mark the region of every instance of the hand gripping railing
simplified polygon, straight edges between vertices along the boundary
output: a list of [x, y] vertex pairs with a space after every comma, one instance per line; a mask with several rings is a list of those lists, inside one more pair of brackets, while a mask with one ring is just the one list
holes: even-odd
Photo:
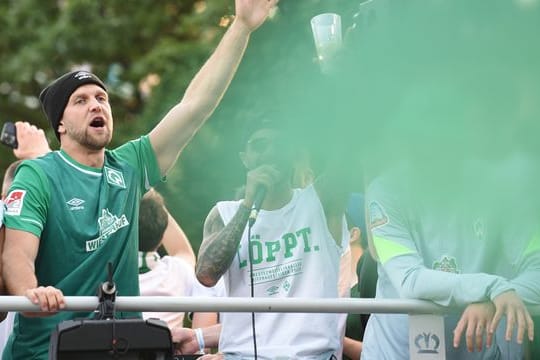
[[[459, 311], [459, 309], [443, 307], [427, 301], [415, 300], [393, 299], [319, 298], [257, 298], [169, 297], [159, 296], [153, 297], [126, 297], [118, 296], [115, 302], [117, 311], [190, 312], [279, 312], [302, 313], [350, 313], [359, 314], [378, 313], [407, 314], [421, 321], [415, 321], [417, 328], [413, 328], [412, 321], [410, 329], [411, 359], [445, 359], [444, 348], [444, 328], [441, 333], [436, 334], [434, 329], [442, 327], [442, 315]], [[31, 303], [25, 296], [0, 296], [0, 311], [40, 311], [39, 307]], [[98, 306], [98, 297], [92, 296], [66, 296], [65, 301], [66, 305], [63, 311], [94, 311]], [[415, 353], [414, 345], [428, 343], [425, 339], [438, 346], [427, 353], [419, 351]], [[531, 314], [540, 314], [540, 306], [533, 306], [528, 308]]]

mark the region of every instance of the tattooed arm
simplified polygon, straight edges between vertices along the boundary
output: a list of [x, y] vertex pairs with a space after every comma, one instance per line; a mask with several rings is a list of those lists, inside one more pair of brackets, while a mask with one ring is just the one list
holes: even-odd
[[211, 210], [204, 224], [203, 239], [199, 252], [198, 259], [196, 265], [196, 275], [198, 280], [204, 285], [210, 287], [215, 285], [231, 264], [235, 255], [241, 238], [249, 217], [250, 209], [242, 203], [237, 212], [228, 224], [225, 226], [216, 206]]

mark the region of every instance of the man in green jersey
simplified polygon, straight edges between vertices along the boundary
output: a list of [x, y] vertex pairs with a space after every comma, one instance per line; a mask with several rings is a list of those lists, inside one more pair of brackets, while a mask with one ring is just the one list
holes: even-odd
[[[192, 81], [180, 103], [174, 106], [149, 134], [112, 150], [105, 149], [112, 137], [113, 119], [106, 88], [99, 78], [85, 71], [76, 71], [64, 75], [44, 89], [40, 96], [43, 109], [60, 141], [60, 149], [34, 160], [25, 161], [19, 168], [7, 198], [5, 219], [6, 235], [3, 257], [3, 276], [10, 294], [26, 296], [31, 302], [39, 306], [42, 312], [21, 314], [16, 318], [13, 333], [3, 355], [4, 359], [47, 359], [50, 333], [60, 321], [80, 317], [89, 317], [91, 313], [57, 312], [65, 306], [64, 295], [94, 295], [99, 284], [106, 280], [106, 264], [111, 262], [119, 296], [139, 295], [137, 258], [138, 242], [137, 224], [139, 201], [142, 195], [172, 167], [179, 154], [219, 103], [242, 57], [251, 32], [261, 25], [278, 0], [236, 0], [236, 17], [213, 54]], [[117, 317], [125, 317], [133, 314], [119, 313]]]

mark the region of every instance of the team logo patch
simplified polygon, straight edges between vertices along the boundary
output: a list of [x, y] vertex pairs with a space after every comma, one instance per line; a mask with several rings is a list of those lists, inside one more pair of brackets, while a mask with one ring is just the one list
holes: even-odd
[[372, 229], [385, 225], [389, 223], [389, 219], [386, 213], [383, 208], [378, 202], [374, 201], [372, 201], [369, 205], [369, 209], [370, 229]]
[[123, 175], [120, 171], [110, 168], [105, 166], [104, 168], [107, 181], [109, 184], [120, 187], [125, 189], [126, 187]]
[[291, 283], [287, 280], [286, 279], [282, 285], [283, 289], [287, 292], [289, 291], [291, 287]]
[[434, 270], [437, 270], [450, 273], [456, 273], [456, 274], [460, 273], [459, 269], [458, 268], [456, 259], [453, 257], [445, 255], [443, 255], [440, 260], [437, 261], [437, 260], [433, 262], [433, 266], [432, 266]]
[[25, 190], [13, 190], [8, 196], [5, 201], [6, 211], [6, 215], [13, 215], [17, 216], [20, 215], [23, 207], [24, 199], [26, 192]]
[[83, 203], [84, 205], [85, 201], [81, 199], [77, 198], [73, 198], [67, 202], [65, 203], [69, 206], [69, 210], [73, 211], [78, 210], [83, 210], [84, 208]]

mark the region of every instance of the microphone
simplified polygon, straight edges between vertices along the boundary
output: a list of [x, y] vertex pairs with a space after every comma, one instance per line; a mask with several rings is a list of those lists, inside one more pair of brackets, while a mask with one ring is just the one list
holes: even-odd
[[267, 189], [265, 186], [261, 185], [259, 186], [258, 186], [255, 193], [253, 202], [250, 214], [248, 219], [250, 228], [255, 222], [257, 217], [260, 210], [262, 204], [266, 195]]

